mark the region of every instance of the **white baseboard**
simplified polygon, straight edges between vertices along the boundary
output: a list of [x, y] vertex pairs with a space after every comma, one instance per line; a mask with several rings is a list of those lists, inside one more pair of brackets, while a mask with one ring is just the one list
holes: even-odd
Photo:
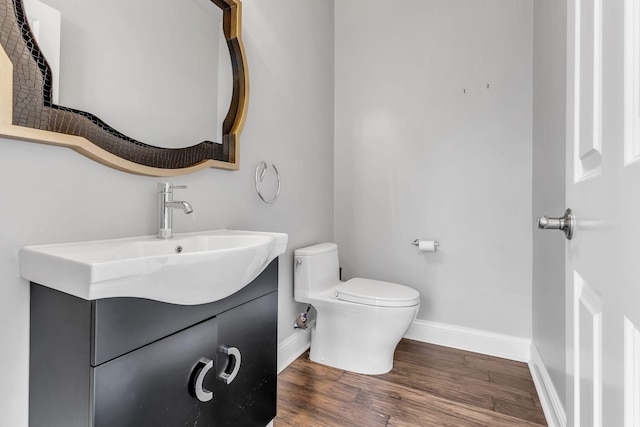
[[283, 370], [310, 347], [311, 335], [311, 329], [303, 330], [297, 329], [286, 339], [278, 345], [278, 357], [277, 355], [278, 374]]
[[409, 330], [404, 337], [410, 339], [464, 350], [519, 361], [526, 362], [530, 361], [531, 340], [512, 336], [446, 324], [421, 320], [415, 320]]
[[531, 349], [531, 359], [529, 366], [542, 406], [549, 427], [566, 427], [566, 414], [557, 392], [544, 365], [541, 357], [537, 350], [536, 346], [532, 342]]

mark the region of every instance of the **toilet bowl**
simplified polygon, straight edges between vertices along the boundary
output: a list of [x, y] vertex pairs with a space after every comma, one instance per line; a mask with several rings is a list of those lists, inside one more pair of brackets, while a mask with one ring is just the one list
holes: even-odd
[[315, 362], [341, 369], [364, 374], [382, 374], [392, 370], [395, 348], [416, 317], [420, 302], [420, 297], [417, 291], [409, 287], [393, 283], [359, 278], [355, 278], [342, 283], [339, 278], [338, 247], [332, 243], [323, 243], [295, 250], [294, 299], [299, 302], [310, 304], [316, 309], [317, 316], [311, 332], [311, 342], [310, 359]]

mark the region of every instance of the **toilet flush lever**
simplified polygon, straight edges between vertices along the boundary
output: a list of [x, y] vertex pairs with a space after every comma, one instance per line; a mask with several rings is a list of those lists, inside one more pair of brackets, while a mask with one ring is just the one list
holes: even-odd
[[294, 271], [297, 272], [299, 267], [300, 267], [302, 263], [302, 259], [299, 257], [297, 257], [295, 261], [295, 266]]

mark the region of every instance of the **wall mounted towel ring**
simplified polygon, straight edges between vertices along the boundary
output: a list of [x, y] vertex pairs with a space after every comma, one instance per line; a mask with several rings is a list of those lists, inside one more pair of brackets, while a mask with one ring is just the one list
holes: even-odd
[[254, 181], [255, 179], [255, 188], [261, 200], [266, 203], [270, 204], [275, 202], [278, 198], [280, 194], [281, 186], [280, 176], [277, 168], [275, 164], [271, 164], [276, 174], [277, 182], [277, 190], [275, 195], [272, 199], [268, 199], [264, 197], [260, 188], [260, 184], [263, 180], [268, 168], [268, 165], [266, 161], [262, 161], [256, 166]]

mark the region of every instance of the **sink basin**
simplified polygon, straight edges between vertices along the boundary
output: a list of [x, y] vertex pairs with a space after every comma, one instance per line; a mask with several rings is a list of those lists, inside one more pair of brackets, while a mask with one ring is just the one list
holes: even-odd
[[19, 259], [20, 275], [30, 281], [88, 300], [116, 297], [137, 297], [177, 304], [190, 305], [201, 304], [220, 300], [240, 290], [254, 279], [278, 256], [285, 252], [288, 238], [287, 234], [247, 231], [225, 230], [175, 234], [173, 239], [161, 240], [153, 236], [73, 243], [26, 246], [20, 249]]

